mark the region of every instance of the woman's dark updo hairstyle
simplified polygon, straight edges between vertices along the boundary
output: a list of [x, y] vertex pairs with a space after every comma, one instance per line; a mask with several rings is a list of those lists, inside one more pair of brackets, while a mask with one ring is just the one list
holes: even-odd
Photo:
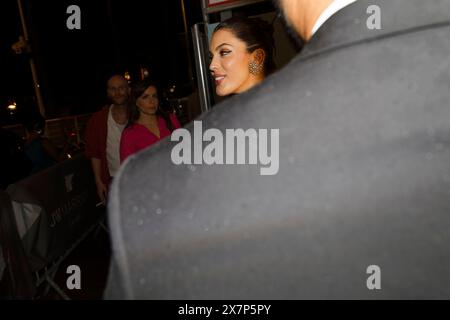
[[273, 34], [274, 30], [273, 26], [267, 22], [259, 18], [233, 17], [222, 22], [215, 28], [213, 33], [223, 29], [230, 30], [237, 38], [246, 43], [248, 52], [251, 53], [257, 49], [261, 49], [265, 51], [264, 69], [264, 73], [266, 76], [275, 71], [276, 67], [274, 60], [274, 51], [275, 51]]
[[151, 79], [147, 78], [132, 85], [131, 90], [130, 113], [129, 120], [127, 126], [128, 127], [137, 122], [140, 115], [140, 111], [137, 106], [137, 100], [148, 88], [152, 86], [156, 88], [158, 100], [159, 104], [156, 112], [156, 116], [164, 119], [166, 126], [171, 133], [175, 129], [171, 121], [169, 114], [162, 109], [161, 104], [162, 104], [161, 93], [158, 83]]

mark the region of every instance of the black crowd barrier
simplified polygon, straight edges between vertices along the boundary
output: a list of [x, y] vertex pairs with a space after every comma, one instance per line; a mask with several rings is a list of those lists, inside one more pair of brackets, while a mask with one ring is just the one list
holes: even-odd
[[0, 237], [5, 267], [2, 283], [8, 283], [10, 288], [10, 297], [15, 298], [33, 298], [41, 284], [46, 281], [54, 285], [51, 278], [55, 275], [59, 264], [93, 228], [97, 226], [104, 216], [104, 209], [96, 206], [97, 200], [94, 180], [89, 160], [83, 154], [9, 186], [6, 192], [1, 194]]

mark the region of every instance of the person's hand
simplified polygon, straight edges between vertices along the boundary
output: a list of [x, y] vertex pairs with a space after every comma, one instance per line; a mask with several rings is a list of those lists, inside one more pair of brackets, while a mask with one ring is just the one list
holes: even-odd
[[107, 189], [104, 183], [100, 181], [98, 181], [96, 182], [97, 188], [97, 193], [100, 199], [103, 204], [106, 204], [107, 193]]

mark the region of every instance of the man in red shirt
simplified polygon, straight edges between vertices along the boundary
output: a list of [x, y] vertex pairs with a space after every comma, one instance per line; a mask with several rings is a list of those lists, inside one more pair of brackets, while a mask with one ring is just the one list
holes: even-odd
[[107, 81], [107, 94], [112, 103], [110, 106], [106, 106], [92, 116], [88, 123], [86, 133], [86, 155], [91, 161], [96, 183], [98, 196], [103, 203], [105, 203], [109, 185], [120, 165], [120, 160], [119, 151], [121, 134], [128, 120], [128, 112], [127, 105], [130, 93], [130, 89], [128, 83], [124, 77], [120, 75], [114, 75]]

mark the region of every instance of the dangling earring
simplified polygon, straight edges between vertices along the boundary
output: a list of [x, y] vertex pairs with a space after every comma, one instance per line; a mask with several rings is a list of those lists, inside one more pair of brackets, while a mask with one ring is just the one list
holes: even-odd
[[262, 70], [262, 65], [258, 65], [255, 61], [251, 61], [249, 64], [249, 71], [252, 75], [256, 75], [255, 76], [260, 74]]

